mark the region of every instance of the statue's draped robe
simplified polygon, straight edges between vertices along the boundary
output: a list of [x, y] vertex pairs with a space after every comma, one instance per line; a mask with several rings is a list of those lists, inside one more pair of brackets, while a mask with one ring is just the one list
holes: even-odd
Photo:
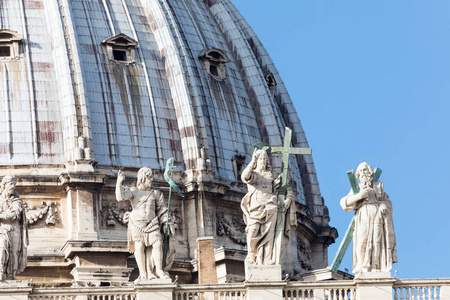
[[[392, 268], [392, 264], [397, 261], [396, 244], [395, 235], [392, 218], [392, 205], [388, 197], [384, 192], [383, 183], [374, 181], [369, 189], [369, 197], [358, 201], [352, 205], [347, 204], [347, 198], [354, 195], [352, 191], [345, 197], [341, 199], [341, 205], [344, 210], [349, 211], [355, 210], [355, 229], [353, 235], [353, 272], [357, 273], [363, 270], [389, 272]], [[385, 212], [381, 214], [380, 207], [386, 206]], [[360, 183], [360, 189], [365, 188]]]
[[[8, 255], [6, 266], [4, 270], [4, 274], [7, 279], [13, 279], [14, 274], [20, 273], [25, 270], [27, 263], [27, 247], [29, 243], [28, 231], [26, 215], [22, 200], [19, 197], [19, 193], [16, 192], [8, 198], [4, 199], [0, 195], [0, 214], [15, 214], [15, 220], [2, 221], [0, 225], [0, 247], [5, 248]], [[13, 258], [11, 254], [13, 251], [17, 253], [17, 268], [16, 272], [13, 272], [14, 263], [12, 260]]]
[[277, 216], [277, 200], [276, 196], [273, 192], [273, 174], [269, 171], [258, 172], [254, 171], [246, 178], [242, 178], [244, 183], [246, 183], [248, 187], [248, 192], [241, 201], [241, 207], [244, 214], [244, 220], [247, 226], [246, 229], [246, 233], [248, 233], [249, 229], [259, 227], [259, 234], [250, 240], [251, 249], [256, 249], [256, 255], [259, 260], [272, 255], [271, 254], [263, 253], [264, 245], [273, 248], [273, 246]]

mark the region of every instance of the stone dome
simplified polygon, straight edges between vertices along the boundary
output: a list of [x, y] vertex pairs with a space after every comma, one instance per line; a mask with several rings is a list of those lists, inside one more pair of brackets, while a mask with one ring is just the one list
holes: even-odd
[[[107, 223], [105, 215], [117, 213], [113, 190], [118, 169], [122, 167], [131, 179], [139, 167], [148, 166], [154, 169], [161, 189], [167, 193], [162, 176], [167, 158], [174, 157], [178, 169], [174, 179], [186, 194], [186, 200], [173, 199], [184, 231], [177, 236], [183, 261], [194, 258], [195, 238], [207, 235], [215, 236], [215, 246], [242, 250], [235, 237], [218, 234], [217, 225], [221, 217], [226, 223], [241, 215], [238, 202], [247, 189], [238, 177], [242, 167], [251, 160], [247, 150], [255, 143], [264, 142], [271, 145], [282, 145], [285, 127], [293, 129], [292, 146], [309, 147], [298, 116], [281, 78], [268, 54], [254, 32], [229, 0], [94, 0], [90, 1], [74, 0], [5, 0], [0, 3], [0, 121], [3, 125], [0, 131], [0, 162], [2, 174], [14, 174], [19, 178], [18, 191], [30, 209], [38, 207], [42, 200], [59, 215], [53, 227], [36, 219], [30, 227], [30, 255], [51, 261], [45, 268], [61, 267], [65, 260], [83, 256], [83, 249], [70, 241], [85, 241], [126, 240], [126, 228], [117, 221], [114, 227]], [[313, 161], [309, 155], [290, 158], [290, 176], [298, 193], [299, 226], [296, 234], [298, 238], [291, 246], [293, 255], [297, 258], [293, 272], [326, 266], [326, 249], [336, 236], [336, 231], [328, 226], [329, 217], [320, 192]], [[281, 157], [272, 156], [273, 169], [280, 173]], [[32, 260], [28, 272], [37, 272], [43, 265]], [[197, 217], [192, 220], [186, 218], [192, 213]]]

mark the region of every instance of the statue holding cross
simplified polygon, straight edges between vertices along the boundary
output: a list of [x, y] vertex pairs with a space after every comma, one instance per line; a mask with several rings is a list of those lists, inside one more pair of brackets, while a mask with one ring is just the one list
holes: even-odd
[[[289, 128], [286, 128], [284, 147], [271, 147], [267, 145], [259, 145], [261, 149], [251, 149], [250, 152], [252, 159], [248, 166], [243, 170], [241, 177], [243, 182], [247, 184], [248, 192], [242, 200], [241, 205], [244, 215], [244, 220], [247, 226], [246, 227], [248, 254], [246, 258], [246, 264], [267, 265], [280, 264], [281, 249], [284, 237], [289, 235], [289, 230], [297, 224], [295, 205], [295, 192], [287, 186], [288, 164], [290, 154], [296, 154], [311, 155], [311, 149], [299, 148], [290, 148], [292, 132]], [[281, 173], [277, 178], [273, 175], [268, 154], [271, 153], [279, 153], [283, 155]]]
[[[396, 241], [392, 217], [392, 204], [388, 196], [384, 191], [384, 184], [377, 180], [382, 171], [378, 168], [374, 171], [368, 163], [364, 162], [358, 166], [356, 173], [348, 172], [349, 178], [351, 182], [352, 188], [348, 195], [341, 199], [340, 204], [345, 211], [356, 211], [351, 227], [355, 228], [348, 231], [349, 237], [353, 231], [353, 273], [358, 275], [362, 273], [373, 272], [390, 272], [393, 263], [397, 262]], [[357, 183], [356, 178], [360, 178], [360, 184]]]

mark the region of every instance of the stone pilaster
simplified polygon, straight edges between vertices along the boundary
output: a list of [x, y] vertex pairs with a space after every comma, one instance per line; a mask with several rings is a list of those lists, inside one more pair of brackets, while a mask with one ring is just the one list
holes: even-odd
[[216, 284], [218, 283], [216, 267], [215, 262], [215, 257], [213, 243], [213, 236], [207, 237], [198, 238], [197, 240], [198, 262], [197, 261], [198, 275], [198, 284]]
[[96, 220], [97, 221], [95, 208], [96, 208], [100, 192], [103, 185], [103, 180], [106, 175], [93, 173], [65, 173], [60, 176], [60, 181], [65, 187], [67, 193], [68, 223], [68, 235], [70, 240], [97, 240], [98, 237]]

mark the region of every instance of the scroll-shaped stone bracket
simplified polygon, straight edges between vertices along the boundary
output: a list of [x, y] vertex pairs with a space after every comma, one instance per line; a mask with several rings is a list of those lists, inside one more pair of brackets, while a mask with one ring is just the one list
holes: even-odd
[[59, 221], [59, 215], [57, 206], [55, 201], [42, 201], [40, 205], [32, 205], [28, 203], [24, 202], [24, 207], [26, 212], [27, 222], [29, 225], [37, 223], [41, 220], [45, 220], [45, 224], [49, 226], [54, 225]]

